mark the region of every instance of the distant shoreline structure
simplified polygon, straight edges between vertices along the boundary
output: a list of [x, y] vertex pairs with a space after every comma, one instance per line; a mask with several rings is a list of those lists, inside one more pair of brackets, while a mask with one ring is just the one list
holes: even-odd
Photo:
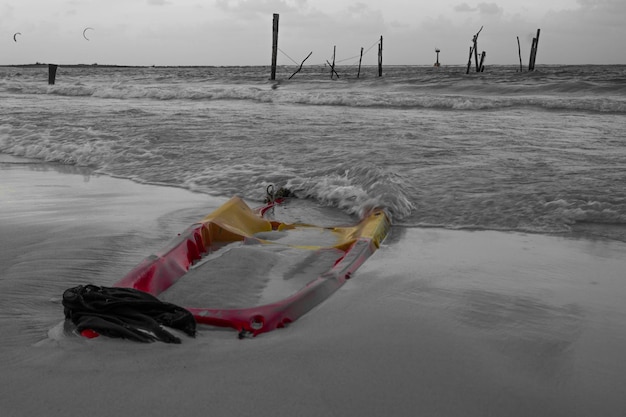
[[[211, 67], [204, 65], [133, 65], [109, 64], [55, 64], [60, 67], [73, 68], [135, 68], [149, 68], [153, 67], [166, 68], [182, 68]], [[31, 68], [47, 67], [50, 63], [43, 63], [35, 62], [37, 63], [25, 64], [0, 64], [0, 67]]]
[[[258, 67], [270, 67], [270, 65], [134, 65], [112, 64], [61, 64], [54, 64], [66, 68], [235, 68]], [[593, 63], [587, 64], [544, 64], [539, 65], [543, 67], [578, 67], [582, 66], [605, 67], [613, 67], [626, 66], [626, 64], [597, 64]], [[29, 64], [0, 64], [0, 67], [11, 68], [40, 68], [47, 67], [50, 63], [43, 63], [38, 62]], [[389, 64], [385, 67], [421, 67], [425, 68], [434, 66], [431, 64]], [[517, 67], [519, 64], [491, 64], [490, 67]], [[441, 68], [447, 67], [449, 68], [464, 67], [466, 64], [444, 64]], [[325, 67], [321, 64], [304, 65], [311, 68], [318, 67]], [[278, 65], [278, 67], [285, 68], [292, 68], [293, 65]], [[337, 67], [350, 67], [354, 65], [344, 65], [338, 64]], [[376, 64], [364, 65], [362, 67], [376, 67]]]

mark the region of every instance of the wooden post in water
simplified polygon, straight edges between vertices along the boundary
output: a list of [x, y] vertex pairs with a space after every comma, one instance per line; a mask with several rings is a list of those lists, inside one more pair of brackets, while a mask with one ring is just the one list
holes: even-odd
[[537, 49], [539, 49], [539, 34], [541, 33], [541, 29], [537, 29], [537, 36], [535, 42], [535, 51], [533, 54], [533, 72], [535, 69], [535, 62], [537, 62]]
[[56, 73], [58, 66], [59, 65], [53, 64], [48, 64], [48, 84], [50, 85], [54, 85], [55, 83]]
[[273, 16], [273, 31], [272, 52], [271, 71], [271, 75], [270, 79], [275, 81], [276, 77], [277, 53], [278, 49], [278, 36], [279, 18], [279, 14], [274, 13]]
[[532, 71], [534, 70], [533, 63], [533, 58], [534, 52], [536, 45], [536, 38], [533, 38], [531, 45], [531, 49], [530, 53], [529, 62], [528, 71]]
[[338, 79], [339, 77], [339, 75], [334, 68], [334, 64], [332, 64], [326, 60], [326, 62], [331, 68], [331, 77], [332, 79], [332, 74], [336, 75]]
[[477, 48], [477, 40], [479, 35], [483, 28], [483, 26], [481, 26], [480, 30], [473, 36], [472, 43], [474, 43], [470, 47], [469, 57], [466, 72], [466, 74], [469, 74], [470, 69], [472, 62], [472, 54], [474, 55], [474, 59], [476, 67], [476, 72], [480, 72], [481, 71], [481, 67], [479, 64]]
[[524, 71], [523, 70], [522, 61], [521, 52], [521, 48], [520, 43], [519, 36], [517, 36], [518, 50], [520, 66], [520, 72]]
[[479, 72], [478, 51], [477, 53], [477, 35], [476, 35], [473, 40], [473, 45], [474, 57], [476, 72]]
[[472, 61], [472, 57], [473, 51], [474, 50], [473, 46], [470, 46], [469, 51], [469, 57], [467, 66], [466, 70], [466, 74], [469, 74], [470, 69]]
[[361, 49], [359, 63], [358, 69], [357, 78], [359, 78], [360, 74], [362, 58], [363, 54], [363, 47], [361, 47]]
[[483, 26], [482, 25], [480, 29], [477, 33], [473, 38], [474, 58], [475, 58], [476, 72], [480, 72], [480, 67], [478, 59], [477, 44], [477, 40], [479, 35], [483, 28]]
[[335, 72], [334, 68], [335, 66], [336, 48], [336, 46], [334, 46], [333, 53], [333, 55], [331, 67], [331, 71], [330, 76], [331, 74], [331, 79], [332, 79]]
[[378, 74], [380, 78], [382, 75], [383, 69], [382, 71], [383, 53], [383, 37], [381, 34], [380, 41], [378, 51]]
[[536, 57], [539, 39], [540, 33], [540, 29], [537, 29], [537, 34], [535, 38], [533, 38], [531, 49], [531, 53], [529, 61], [529, 71], [534, 71], [535, 67]]
[[484, 72], [484, 63], [486, 55], [486, 53], [484, 50], [481, 54], [481, 57], [479, 67], [479, 72]]
[[304, 63], [312, 54], [312, 50], [307, 56], [301, 63], [299, 67], [289, 78], [290, 79], [296, 74], [301, 71]]

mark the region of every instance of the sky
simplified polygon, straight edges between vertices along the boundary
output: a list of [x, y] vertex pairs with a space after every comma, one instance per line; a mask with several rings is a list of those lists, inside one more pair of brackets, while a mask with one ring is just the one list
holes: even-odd
[[0, 0], [0, 65], [36, 63], [122, 65], [206, 65], [271, 65], [273, 13], [279, 14], [278, 65], [296, 66], [312, 52], [305, 64], [323, 64], [335, 57], [336, 63], [349, 65], [358, 63], [360, 52], [364, 47], [363, 65], [377, 65], [378, 41], [383, 37], [383, 65], [433, 65], [438, 48], [441, 65], [463, 65], [467, 63], [472, 38], [479, 30], [478, 51], [486, 53], [486, 64], [519, 65], [518, 37], [523, 64], [527, 66], [533, 36], [541, 29], [536, 64], [626, 64], [626, 0], [500, 0], [495, 2], [466, 0], [106, 0]]

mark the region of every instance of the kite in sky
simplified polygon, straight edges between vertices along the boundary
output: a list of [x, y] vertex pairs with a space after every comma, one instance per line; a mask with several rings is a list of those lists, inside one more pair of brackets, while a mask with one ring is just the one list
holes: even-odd
[[93, 28], [89, 27], [88, 27], [83, 30], [83, 37], [87, 40], [89, 41], [89, 38], [87, 38], [86, 33], [87, 30], [94, 30]]
[[16, 32], [13, 36], [14, 41], [17, 42], [17, 35], [21, 35], [21, 33], [20, 32]]

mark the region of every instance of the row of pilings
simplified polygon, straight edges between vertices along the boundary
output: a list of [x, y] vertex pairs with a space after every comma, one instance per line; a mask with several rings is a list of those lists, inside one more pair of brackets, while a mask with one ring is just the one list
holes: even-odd
[[[272, 35], [272, 50], [271, 69], [270, 80], [275, 80], [276, 78], [277, 57], [279, 48], [278, 47], [279, 15], [280, 14], [273, 14]], [[378, 76], [382, 78], [383, 70], [383, 37], [381, 34], [378, 44]], [[333, 52], [332, 62], [326, 61], [326, 62], [330, 67], [330, 74], [331, 78], [335, 77], [339, 78], [339, 74], [335, 71], [335, 59], [336, 47], [334, 47]], [[312, 52], [310, 52], [305, 59], [301, 62], [299, 68], [288, 78], [290, 79], [301, 70], [305, 61], [311, 56]], [[362, 46], [360, 54], [358, 70], [357, 75], [357, 79], [360, 76], [361, 66], [364, 48]]]
[[[478, 49], [478, 37], [483, 28], [482, 26], [479, 31], [473, 36], [472, 43], [469, 50], [469, 57], [466, 69], [466, 74], [470, 73], [472, 63], [475, 63], [475, 72], [484, 72], [485, 68], [486, 51], [482, 51], [479, 56]], [[278, 48], [279, 14], [273, 14], [272, 37], [272, 51], [270, 80], [276, 80], [276, 75]], [[532, 40], [528, 71], [534, 71], [540, 33], [540, 29], [537, 29], [537, 34]], [[383, 70], [383, 37], [381, 34], [378, 44], [378, 76], [382, 78]], [[56, 74], [58, 65], [54, 64], [48, 64], [48, 83], [51, 85], [55, 84]], [[330, 76], [339, 78], [339, 75], [335, 69], [335, 52], [336, 48], [334, 48], [332, 62], [325, 61], [330, 67]], [[312, 55], [311, 51], [300, 64], [299, 68], [288, 78], [290, 79], [302, 70], [305, 61]], [[520, 42], [517, 36], [520, 67], [520, 72], [523, 71]], [[361, 48], [357, 78], [360, 76], [363, 53], [363, 48]], [[440, 50], [436, 48], [437, 58], [435, 67], [439, 67], [439, 54]]]
[[[469, 50], [469, 57], [466, 69], [466, 74], [470, 73], [471, 68], [473, 61], [475, 64], [475, 72], [484, 72], [485, 68], [486, 51], [478, 52], [478, 37], [483, 28], [482, 26], [479, 31], [473, 36], [472, 43]], [[274, 13], [273, 17], [272, 56], [270, 80], [276, 80], [276, 71], [278, 50], [278, 40], [279, 14]], [[540, 32], [538, 28], [536, 37], [533, 38], [531, 48], [528, 70], [534, 72]], [[381, 35], [378, 45], [378, 76], [381, 77], [383, 72], [382, 68], [383, 64], [383, 38]], [[336, 48], [334, 46], [332, 62], [325, 61], [330, 67], [330, 76], [339, 78], [339, 74], [335, 71], [335, 56]], [[301, 62], [299, 68], [288, 78], [290, 79], [301, 70], [305, 61], [311, 56], [312, 52], [310, 52], [305, 59]], [[519, 58], [520, 62], [520, 72], [523, 72], [521, 53], [521, 45], [517, 36]], [[361, 52], [357, 77], [358, 78], [360, 74], [363, 51], [361, 47]], [[439, 67], [439, 48], [436, 49], [437, 57], [434, 67]]]

